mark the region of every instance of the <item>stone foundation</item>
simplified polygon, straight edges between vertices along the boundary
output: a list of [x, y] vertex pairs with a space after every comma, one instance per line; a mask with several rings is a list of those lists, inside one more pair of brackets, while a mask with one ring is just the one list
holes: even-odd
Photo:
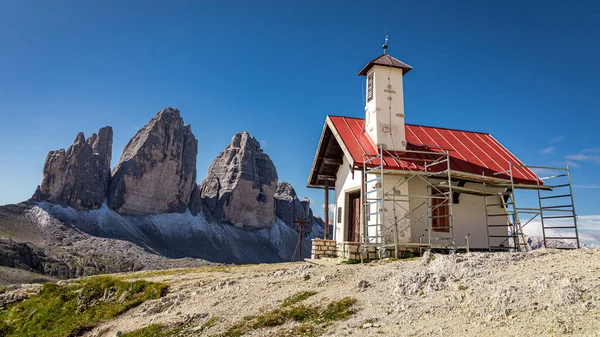
[[312, 239], [312, 248], [311, 257], [312, 259], [329, 258], [334, 258], [338, 257], [337, 252], [336, 240]]
[[[361, 260], [361, 256], [360, 243], [356, 242], [345, 242], [339, 243], [334, 240], [312, 239], [312, 250], [311, 257], [312, 259], [331, 258], [340, 258], [352, 260]], [[366, 254], [362, 256], [362, 260], [374, 260], [378, 259], [377, 247], [367, 247]], [[394, 257], [394, 247], [386, 248], [387, 253], [386, 257]]]

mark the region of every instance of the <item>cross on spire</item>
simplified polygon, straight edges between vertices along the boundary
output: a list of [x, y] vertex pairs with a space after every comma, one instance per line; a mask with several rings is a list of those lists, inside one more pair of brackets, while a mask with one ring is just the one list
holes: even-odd
[[388, 35], [386, 34], [385, 38], [385, 42], [382, 47], [383, 49], [383, 53], [385, 54], [387, 53], [388, 43]]

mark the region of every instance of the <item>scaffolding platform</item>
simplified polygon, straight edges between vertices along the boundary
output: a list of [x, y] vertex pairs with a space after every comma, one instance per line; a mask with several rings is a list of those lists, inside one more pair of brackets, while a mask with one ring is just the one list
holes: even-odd
[[[488, 251], [527, 251], [531, 248], [523, 229], [537, 219], [541, 224], [544, 247], [564, 249], [580, 247], [575, 209], [569, 168], [516, 165], [509, 163], [506, 171], [480, 175], [452, 170], [449, 152], [412, 151], [388, 152], [380, 146], [377, 155], [365, 156], [363, 163], [361, 193], [361, 224], [362, 232], [360, 242], [363, 247], [378, 247], [381, 254], [386, 254], [386, 248], [393, 247], [397, 258], [399, 248], [432, 248], [457, 249], [454, 230], [453, 201], [456, 194], [468, 194], [484, 198]], [[410, 228], [412, 224], [423, 220], [426, 222], [426, 242], [414, 243], [399, 242], [398, 234]], [[385, 170], [385, 158], [392, 158], [399, 161], [421, 155], [420, 169]], [[537, 184], [526, 184], [515, 180], [514, 170], [523, 168], [547, 172], [557, 172], [541, 177], [536, 173]], [[520, 190], [537, 191], [538, 207], [519, 207], [515, 195]], [[425, 188], [425, 193], [411, 194], [407, 186], [410, 181], [421, 181]], [[466, 182], [481, 184], [482, 189], [465, 187]], [[415, 219], [416, 210], [426, 211]], [[403, 178], [388, 179], [389, 175], [403, 176]]]

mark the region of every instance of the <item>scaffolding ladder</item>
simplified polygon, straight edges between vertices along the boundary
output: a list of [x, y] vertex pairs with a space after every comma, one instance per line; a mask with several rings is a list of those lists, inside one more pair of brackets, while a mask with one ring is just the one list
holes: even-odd
[[383, 230], [385, 211], [384, 174], [384, 168], [383, 149], [380, 145], [377, 155], [367, 158], [363, 162], [363, 186], [364, 200], [363, 204], [364, 210], [364, 229], [363, 233], [364, 241], [364, 246], [372, 246], [385, 247], [385, 238], [383, 234]]
[[543, 241], [546, 248], [569, 249], [580, 248], [577, 221], [577, 216], [574, 204], [573, 191], [569, 167], [563, 168], [533, 167], [529, 167], [542, 169], [551, 174], [540, 178], [538, 185], [542, 183], [552, 189], [548, 190], [538, 189], [539, 212], [542, 228]]
[[[495, 194], [488, 194], [484, 196], [487, 237], [489, 251], [500, 250], [529, 251], [519, 214], [519, 210], [515, 198], [515, 185], [513, 177], [513, 165], [509, 163], [509, 169], [505, 171], [493, 173], [496, 175], [507, 174], [510, 178], [510, 186], [503, 191]], [[497, 233], [493, 233], [499, 231], [495, 228], [504, 228], [507, 232]], [[483, 185], [485, 192], [489, 185], [484, 182]], [[489, 198], [494, 196], [494, 201], [490, 203]], [[499, 206], [502, 210], [497, 210]]]

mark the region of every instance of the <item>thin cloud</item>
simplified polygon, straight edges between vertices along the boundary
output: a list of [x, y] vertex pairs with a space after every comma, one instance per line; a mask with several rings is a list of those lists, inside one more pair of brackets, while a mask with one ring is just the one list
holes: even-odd
[[600, 189], [600, 184], [581, 184], [577, 185], [573, 185], [573, 188], [588, 189]]
[[580, 165], [573, 161], [569, 160], [567, 160], [567, 165], [570, 167], [578, 168]]
[[547, 154], [552, 153], [555, 149], [555, 147], [551, 146], [549, 147], [548, 147], [542, 150], [543, 155], [544, 154]]
[[[577, 220], [580, 240], [582, 243], [591, 244], [600, 244], [600, 215], [580, 215]], [[541, 223], [539, 220], [533, 220], [523, 229], [525, 233], [530, 236], [542, 236]], [[564, 227], [573, 225], [573, 219], [553, 219], [544, 221], [546, 226], [555, 227], [564, 226]], [[569, 229], [547, 230], [545, 235], [552, 236], [571, 236], [573, 230]]]
[[[328, 212], [335, 212], [335, 204], [329, 204], [328, 210], [330, 211]], [[322, 204], [322, 208], [325, 209], [325, 204]]]
[[580, 153], [581, 154], [577, 154], [567, 155], [566, 158], [570, 160], [577, 161], [584, 161], [589, 159], [589, 156], [588, 156], [584, 154]]
[[600, 153], [600, 147], [596, 148], [590, 148], [584, 149], [579, 152], [583, 153]]
[[566, 137], [564, 136], [557, 136], [550, 140], [550, 144], [553, 144], [561, 141], [566, 139]]
[[599, 163], [600, 165], [600, 155], [594, 154], [587, 154], [582, 152], [577, 154], [567, 155], [566, 158], [568, 160], [582, 162], [590, 162]]
[[579, 153], [571, 154], [566, 156], [565, 159], [573, 166], [578, 167], [573, 163], [580, 163], [589, 162], [593, 163], [600, 164], [600, 148], [587, 148], [579, 151]]

